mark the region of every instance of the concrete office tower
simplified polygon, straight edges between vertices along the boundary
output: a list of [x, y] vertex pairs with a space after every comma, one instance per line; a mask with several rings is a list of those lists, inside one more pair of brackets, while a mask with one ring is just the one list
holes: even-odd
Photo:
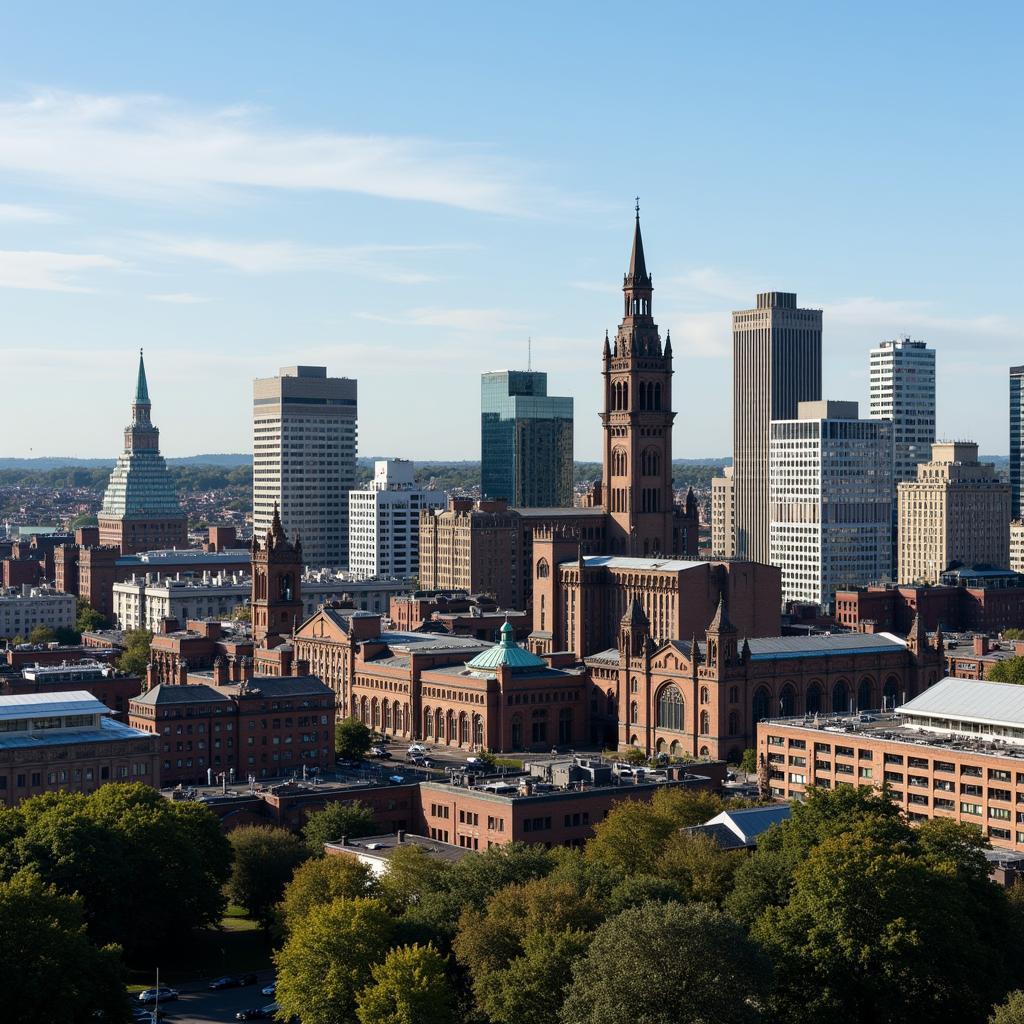
[[356, 489], [349, 492], [349, 572], [354, 578], [389, 577], [405, 578], [417, 574], [419, 566], [419, 527], [421, 510], [445, 507], [444, 492], [423, 490], [416, 487], [413, 463], [407, 460], [383, 460], [376, 462], [374, 478], [365, 489]]
[[795, 420], [800, 402], [821, 399], [822, 350], [822, 311], [798, 308], [795, 293], [767, 292], [758, 294], [756, 309], [733, 312], [733, 424], [735, 507], [735, 556], [761, 562], [769, 561], [769, 467], [770, 425], [773, 420]]
[[1009, 562], [1010, 512], [1010, 486], [997, 480], [994, 465], [978, 463], [978, 444], [971, 442], [933, 443], [931, 461], [918, 465], [916, 480], [898, 484], [898, 579], [900, 583], [937, 583], [942, 572], [956, 563], [965, 567], [986, 566], [1006, 568]]
[[1021, 398], [1024, 393], [1024, 366], [1010, 367], [1010, 425], [1009, 466], [1011, 490], [1011, 512], [1015, 520], [1024, 519], [1024, 493], [1021, 488], [1024, 484], [1024, 403]]
[[772, 422], [770, 434], [770, 562], [781, 568], [783, 601], [811, 602], [827, 608], [833, 604], [835, 591], [891, 578], [892, 470], [892, 426], [887, 420], [859, 419], [857, 402], [819, 401], [799, 403], [797, 418]]
[[300, 535], [306, 565], [313, 567], [346, 567], [348, 558], [348, 492], [354, 487], [357, 444], [357, 383], [354, 379], [328, 377], [326, 367], [298, 366], [282, 368], [277, 376], [253, 381], [253, 473], [254, 535], [263, 538], [273, 525], [275, 504], [279, 509], [281, 522], [288, 536]]
[[159, 430], [151, 421], [151, 405], [143, 356], [140, 348], [135, 394], [131, 406], [132, 421], [124, 430], [124, 448], [111, 474], [98, 515], [99, 544], [118, 548], [123, 555], [155, 549], [187, 547], [187, 519], [181, 507], [165, 462], [159, 450]]
[[936, 393], [935, 376], [935, 352], [922, 341], [913, 341], [907, 336], [885, 342], [870, 351], [870, 395], [869, 418], [886, 419], [893, 423], [894, 469], [894, 483], [916, 479], [916, 466], [931, 459], [931, 446], [935, 439]]
[[714, 558], [731, 558], [735, 553], [735, 500], [734, 471], [732, 466], [725, 466], [721, 477], [713, 477], [711, 483], [712, 492], [711, 501], [711, 553]]
[[505, 499], [514, 507], [572, 507], [573, 501], [573, 398], [547, 395], [547, 373], [535, 371], [499, 371], [483, 373], [481, 380], [481, 425], [482, 493], [485, 498]]

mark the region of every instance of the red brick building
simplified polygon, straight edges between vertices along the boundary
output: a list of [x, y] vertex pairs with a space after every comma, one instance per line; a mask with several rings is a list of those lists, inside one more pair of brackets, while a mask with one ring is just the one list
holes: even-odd
[[5, 696], [25, 694], [65, 693], [85, 690], [106, 705], [110, 711], [124, 717], [128, 710], [129, 701], [141, 692], [142, 680], [137, 676], [119, 674], [112, 666], [95, 661], [44, 665], [36, 664], [22, 668], [19, 676], [0, 676], [0, 695]]
[[89, 793], [109, 782], [143, 782], [155, 786], [159, 784], [159, 770], [155, 739], [145, 733], [111, 720], [109, 709], [91, 694], [80, 689], [69, 692], [0, 697], [0, 803], [12, 807], [27, 798], [48, 792], [65, 791]]
[[280, 778], [304, 771], [327, 771], [334, 764], [335, 701], [333, 692], [315, 677], [252, 678], [242, 682], [213, 685], [213, 678], [195, 674], [186, 685], [158, 684], [130, 702], [129, 721], [132, 727], [158, 736], [163, 785], [206, 784], [209, 771], [215, 776], [225, 773], [234, 780]]
[[892, 706], [929, 688], [944, 674], [941, 634], [932, 643], [918, 626], [905, 642], [888, 635], [838, 634], [827, 636], [746, 638], [741, 641], [721, 602], [701, 641], [671, 641], [655, 646], [642, 610], [636, 600], [623, 620], [619, 647], [585, 659], [594, 688], [593, 713], [616, 711], [618, 744], [638, 747], [648, 753], [687, 754], [738, 761], [744, 749], [754, 746], [759, 721], [777, 712], [789, 715], [813, 714]]
[[200, 620], [189, 620], [184, 630], [174, 629], [167, 633], [159, 633], [153, 636], [150, 649], [150, 663], [147, 670], [147, 688], [160, 684], [184, 684], [190, 671], [213, 670], [218, 658], [223, 662], [224, 681], [237, 682], [253, 674], [253, 660], [254, 646], [251, 639], [244, 631], [226, 632], [219, 622]]

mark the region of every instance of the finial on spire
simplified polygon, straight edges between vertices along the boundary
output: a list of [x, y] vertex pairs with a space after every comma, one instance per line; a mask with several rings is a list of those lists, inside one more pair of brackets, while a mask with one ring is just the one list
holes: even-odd
[[636, 217], [638, 220], [639, 210], [639, 196], [635, 196], [635, 209]]
[[149, 402], [149, 396], [143, 356], [143, 350], [140, 346], [136, 393], [134, 402], [139, 403]]

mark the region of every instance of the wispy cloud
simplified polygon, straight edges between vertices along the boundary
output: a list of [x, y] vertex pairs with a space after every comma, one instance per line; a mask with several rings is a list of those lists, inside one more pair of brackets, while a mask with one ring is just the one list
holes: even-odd
[[512, 311], [494, 308], [414, 308], [402, 314], [389, 315], [358, 311], [355, 315], [361, 319], [393, 325], [413, 327], [436, 327], [483, 334], [524, 330], [524, 322], [521, 316]]
[[438, 280], [435, 275], [401, 265], [405, 261], [437, 253], [471, 251], [476, 246], [455, 244], [447, 245], [365, 245], [342, 247], [327, 247], [301, 244], [286, 240], [239, 242], [213, 238], [185, 238], [142, 235], [142, 245], [165, 255], [215, 263], [243, 273], [263, 274], [309, 270], [340, 270], [366, 274], [388, 282], [414, 284]]
[[876, 327], [894, 334], [903, 331], [934, 331], [1004, 337], [1023, 335], [1019, 325], [1001, 314], [986, 314], [964, 317], [947, 316], [936, 311], [932, 303], [913, 300], [885, 300], [869, 297], [857, 297], [824, 304], [823, 309], [826, 326], [830, 323], [847, 325]]
[[209, 302], [209, 298], [191, 293], [187, 292], [179, 292], [175, 293], [152, 294], [146, 297], [152, 301], [173, 304], [199, 304]]
[[117, 269], [127, 266], [122, 261], [98, 254], [77, 254], [43, 251], [28, 251], [0, 250], [0, 287], [6, 288], [68, 292], [90, 292], [96, 289], [79, 282], [83, 273], [99, 269]]
[[63, 219], [60, 215], [50, 210], [34, 206], [18, 204], [6, 204], [0, 203], [0, 223], [50, 223], [57, 222]]
[[327, 190], [434, 203], [492, 213], [527, 214], [532, 207], [525, 196], [529, 169], [488, 148], [448, 144], [415, 137], [348, 134], [330, 131], [303, 132], [275, 125], [266, 115], [241, 105], [210, 110], [188, 108], [161, 96], [134, 95], [108, 96], [49, 91], [0, 104], [0, 170], [36, 179], [41, 176], [103, 193], [178, 196], [183, 193], [240, 188]]

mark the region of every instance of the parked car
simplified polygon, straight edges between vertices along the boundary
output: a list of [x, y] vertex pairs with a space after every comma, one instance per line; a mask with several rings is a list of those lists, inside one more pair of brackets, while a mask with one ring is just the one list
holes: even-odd
[[274, 997], [276, 990], [276, 980], [264, 986], [261, 990], [261, 994], [268, 997]]
[[272, 1013], [268, 1013], [266, 1008], [248, 1008], [237, 1012], [234, 1017], [238, 1021], [244, 1021], [268, 1019], [272, 1017]]
[[417, 754], [426, 754], [428, 748], [420, 744], [411, 744], [408, 749], [408, 755]]
[[255, 985], [258, 981], [258, 976], [254, 973], [245, 973], [247, 974], [240, 975], [237, 980], [239, 986]]
[[417, 766], [424, 766], [426, 759], [420, 754], [415, 754], [410, 752], [405, 759], [407, 763]]
[[174, 1001], [178, 999], [180, 994], [177, 990], [170, 987], [161, 985], [159, 989], [155, 988], [148, 989], [139, 993], [138, 1000], [144, 1004], [156, 1003], [159, 997], [160, 1002]]
[[478, 756], [472, 755], [466, 758], [466, 765], [474, 767], [484, 765], [485, 763], [484, 759]]
[[159, 1024], [167, 1019], [164, 1010], [137, 1008], [133, 1010], [133, 1024]]
[[240, 983], [239, 979], [231, 976], [223, 976], [210, 982], [208, 988], [212, 991], [218, 991], [236, 987], [239, 987]]
[[392, 756], [388, 750], [382, 746], [372, 746], [369, 751], [369, 756], [380, 759], [391, 759]]

